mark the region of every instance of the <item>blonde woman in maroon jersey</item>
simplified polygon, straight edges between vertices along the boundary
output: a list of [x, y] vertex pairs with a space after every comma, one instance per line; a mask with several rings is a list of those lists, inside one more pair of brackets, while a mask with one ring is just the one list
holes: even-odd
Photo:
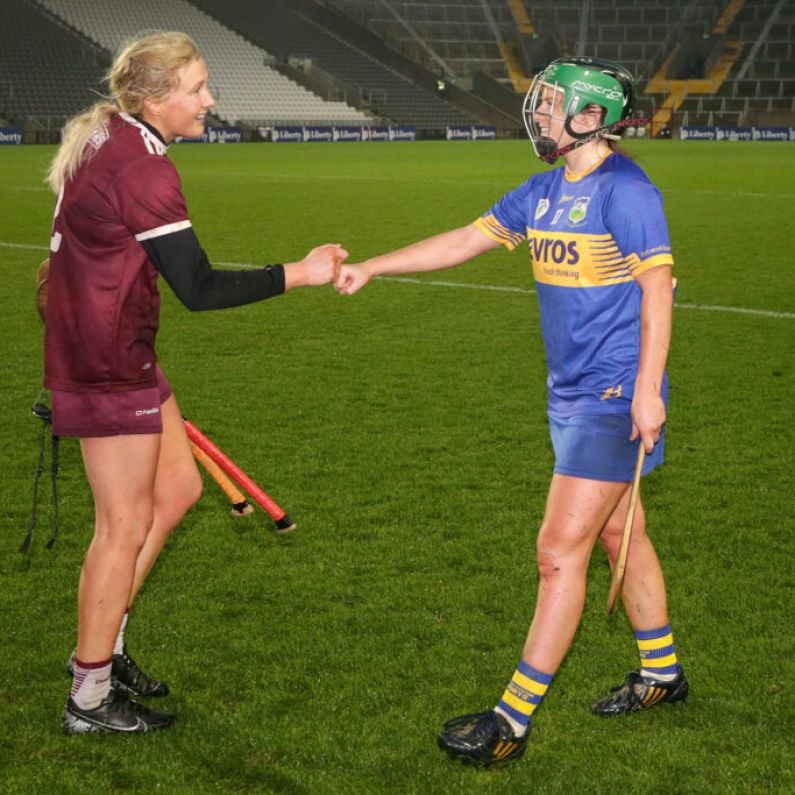
[[315, 248], [299, 261], [244, 271], [213, 271], [193, 231], [177, 172], [166, 151], [175, 137], [200, 135], [214, 100], [208, 88], [206, 65], [194, 42], [183, 33], [165, 32], [139, 36], [120, 51], [108, 74], [110, 97], [69, 122], [48, 176], [57, 199], [53, 223], [45, 343], [45, 384], [52, 392], [53, 433], [78, 437], [95, 505], [95, 533], [84, 562], [79, 582], [77, 647], [69, 665], [74, 681], [63, 715], [64, 732], [141, 732], [170, 726], [175, 716], [145, 706], [129, 696], [158, 697], [168, 695], [167, 685], [143, 673], [127, 652], [124, 633], [128, 611], [169, 534], [200, 496], [201, 482], [173, 393], [157, 363], [155, 341], [159, 320], [158, 276], [162, 276], [190, 310], [221, 309], [270, 298], [296, 287], [330, 283], [348, 253], [333, 243]]

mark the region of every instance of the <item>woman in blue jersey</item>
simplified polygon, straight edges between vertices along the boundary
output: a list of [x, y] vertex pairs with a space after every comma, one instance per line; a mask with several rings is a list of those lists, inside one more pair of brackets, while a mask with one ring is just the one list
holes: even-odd
[[[535, 78], [524, 103], [525, 125], [537, 156], [551, 164], [562, 156], [565, 166], [535, 176], [505, 196], [475, 222], [356, 265], [342, 267], [336, 284], [339, 293], [350, 295], [362, 288], [373, 276], [424, 272], [457, 266], [502, 244], [510, 250], [521, 244], [528, 246], [539, 299], [542, 332], [548, 365], [548, 414], [555, 464], [537, 544], [539, 588], [535, 612], [517, 670], [494, 709], [448, 720], [438, 738], [441, 749], [467, 763], [485, 765], [520, 757], [526, 748], [531, 718], [569, 648], [582, 615], [590, 554], [599, 539], [613, 564], [617, 555], [639, 443], [645, 448], [644, 475], [662, 463], [667, 396], [666, 362], [670, 339], [673, 296], [671, 248], [660, 195], [643, 171], [616, 146], [617, 131], [631, 122], [634, 97], [633, 78], [621, 65], [599, 59], [567, 58], [554, 61]], [[641, 663], [610, 695], [591, 706], [596, 715], [613, 715], [685, 699], [689, 688], [674, 650], [661, 567], [645, 528], [644, 510], [638, 503], [622, 595], [635, 634]]]

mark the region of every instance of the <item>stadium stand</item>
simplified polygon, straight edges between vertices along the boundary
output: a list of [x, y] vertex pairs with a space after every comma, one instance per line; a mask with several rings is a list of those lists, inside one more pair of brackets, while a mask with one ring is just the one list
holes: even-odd
[[506, 83], [510, 82], [506, 62], [500, 47], [503, 40], [503, 31], [512, 27], [513, 19], [508, 5], [502, 0], [438, 0], [434, 3], [405, 0], [386, 0], [375, 4], [366, 0], [332, 0], [332, 4], [361, 24], [365, 24], [394, 47], [428, 68], [465, 85], [469, 84], [476, 73], [481, 72], [496, 80]]
[[[530, 2], [495, 0], [435, 0], [431, 2], [405, 2], [401, 0], [381, 0], [376, 10], [368, 0], [328, 0], [356, 19], [366, 20], [367, 25], [424, 63], [443, 62], [456, 77], [465, 80], [480, 72], [518, 89], [517, 80], [511, 74], [511, 52], [524, 56], [524, 81], [544, 62], [559, 55], [580, 54], [604, 57], [620, 61], [641, 77], [651, 73], [684, 29], [707, 30], [725, 4], [726, 0], [539, 0]], [[540, 52], [540, 58], [520, 52], [522, 39]], [[529, 27], [522, 31], [521, 17]]]
[[115, 51], [123, 41], [140, 31], [154, 28], [182, 30], [193, 36], [205, 56], [211, 76], [211, 87], [217, 99], [216, 115], [230, 123], [242, 122], [254, 125], [279, 123], [286, 124], [370, 124], [374, 120], [370, 116], [339, 101], [326, 101], [285, 77], [268, 64], [274, 57], [245, 39], [185, 0], [136, 0], [132, 2], [109, 2], [105, 0], [39, 0], [44, 7], [109, 51]]
[[641, 111], [657, 107], [652, 132], [662, 125], [795, 126], [795, 1], [786, 0], [424, 0], [134, 0], [3, 0], [3, 23], [0, 27], [0, 117], [10, 124], [55, 131], [64, 119], [90, 104], [102, 90], [102, 76], [120, 42], [143, 29], [170, 28], [185, 30], [195, 37], [207, 58], [220, 119], [254, 127], [275, 124], [349, 124], [396, 123], [416, 126], [423, 134], [440, 135], [447, 125], [493, 124], [506, 134], [517, 134], [522, 96], [535, 69], [555, 56], [581, 53], [618, 60], [629, 66], [641, 80]]
[[56, 23], [34, 3], [24, 0], [3, 0], [3, 21], [0, 27], [0, 115], [10, 123], [22, 126], [25, 122], [47, 126], [50, 122], [60, 125], [64, 118], [75, 114], [96, 100], [95, 91], [101, 90], [101, 77], [110, 62], [108, 55], [100, 48]]
[[415, 126], [428, 130], [440, 130], [449, 125], [471, 124], [473, 119], [439, 97], [425, 90], [325, 29], [313, 18], [303, 13], [301, 7], [288, 2], [259, 2], [255, 0], [194, 0], [195, 4], [234, 30], [245, 34], [250, 41], [274, 54], [281, 63], [297, 65], [314, 73], [321, 72], [325, 78], [361, 92], [361, 100], [367, 103], [374, 113], [396, 123]]
[[676, 43], [689, 35], [700, 35], [710, 29], [727, 0], [612, 0], [590, 3], [590, 16], [584, 25], [581, 15], [583, 3], [572, 0], [546, 0], [533, 4], [533, 20], [540, 30], [549, 31], [561, 53], [581, 54], [607, 58], [623, 63], [641, 80], [653, 74]]
[[746, 0], [721, 35], [712, 34], [717, 48], [735, 47], [736, 55], [723, 78], [710, 94], [689, 93], [683, 100], [675, 115], [676, 123], [681, 126], [795, 126], [795, 43], [795, 6], [786, 0]]
[[[795, 123], [795, 8], [793, 0], [531, 0], [434, 0], [430, 2], [382, 0], [377, 11], [368, 0], [325, 0], [384, 36], [388, 42], [423, 62], [473, 77], [474, 91], [481, 91], [483, 72], [520, 93], [527, 88], [529, 77], [553, 56], [580, 54], [607, 58], [623, 62], [637, 75], [641, 89], [641, 110], [663, 107], [660, 125], [791, 125]], [[490, 34], [496, 39], [507, 70], [501, 74], [488, 57], [482, 60], [479, 73], [477, 55], [482, 52], [480, 39]], [[476, 57], [471, 61], [457, 59], [447, 45], [454, 41], [463, 48], [471, 40]], [[497, 10], [511, 8], [513, 20]]]

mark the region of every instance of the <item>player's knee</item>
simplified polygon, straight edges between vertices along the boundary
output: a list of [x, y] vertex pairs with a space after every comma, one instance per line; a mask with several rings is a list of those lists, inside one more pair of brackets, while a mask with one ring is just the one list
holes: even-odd
[[573, 525], [562, 524], [542, 522], [537, 539], [536, 547], [539, 570], [542, 574], [546, 572], [554, 573], [560, 561], [578, 562], [587, 558], [590, 548], [590, 536], [584, 528], [580, 528]]
[[559, 576], [562, 569], [560, 557], [554, 549], [539, 546], [537, 549], [537, 566], [540, 577], [545, 580], [553, 579]]
[[106, 547], [112, 547], [120, 551], [137, 554], [143, 546], [151, 529], [153, 521], [153, 512], [150, 507], [140, 506], [136, 509], [125, 513], [115, 513], [108, 515], [98, 514], [95, 530], [95, 540]]
[[561, 563], [567, 552], [567, 545], [563, 536], [557, 528], [545, 522], [540, 528], [536, 543], [536, 556], [539, 575], [545, 579], [556, 577], [561, 570]]

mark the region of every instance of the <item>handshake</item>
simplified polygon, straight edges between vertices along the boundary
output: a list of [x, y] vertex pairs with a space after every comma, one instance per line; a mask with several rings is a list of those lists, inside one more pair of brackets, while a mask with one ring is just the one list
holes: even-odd
[[319, 286], [333, 282], [336, 289], [341, 295], [352, 295], [369, 281], [371, 274], [362, 266], [343, 265], [349, 254], [340, 244], [325, 244], [312, 249], [301, 261], [284, 264], [285, 282], [285, 291], [302, 286]]

